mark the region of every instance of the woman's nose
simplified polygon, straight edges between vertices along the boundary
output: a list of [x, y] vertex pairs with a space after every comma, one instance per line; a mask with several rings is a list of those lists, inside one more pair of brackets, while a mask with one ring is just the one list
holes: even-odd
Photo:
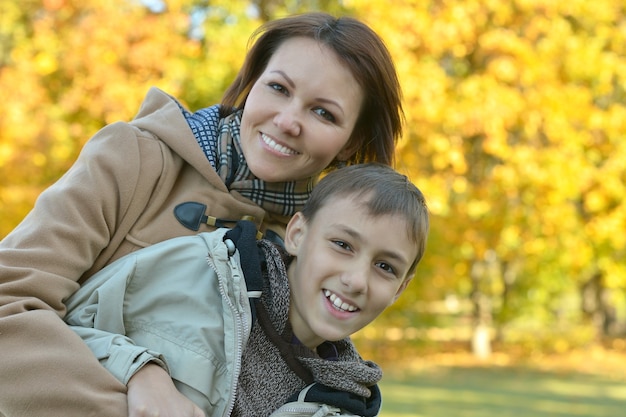
[[287, 133], [292, 136], [299, 136], [302, 130], [299, 111], [292, 106], [287, 106], [275, 115], [274, 120], [274, 124], [282, 131]]

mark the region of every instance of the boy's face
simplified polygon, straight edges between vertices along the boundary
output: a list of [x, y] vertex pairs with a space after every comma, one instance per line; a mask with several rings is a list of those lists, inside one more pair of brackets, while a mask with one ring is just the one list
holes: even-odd
[[288, 271], [291, 294], [290, 319], [295, 334], [301, 342], [312, 349], [327, 340], [334, 341], [342, 339], [356, 332], [375, 319], [383, 310], [394, 302], [408, 284], [407, 273], [417, 254], [416, 244], [410, 239], [407, 229], [408, 225], [402, 216], [384, 215], [372, 218], [363, 202], [350, 196], [330, 199], [317, 213], [309, 224], [299, 212], [294, 216], [287, 227], [285, 243], [288, 252], [296, 257], [291, 264]]

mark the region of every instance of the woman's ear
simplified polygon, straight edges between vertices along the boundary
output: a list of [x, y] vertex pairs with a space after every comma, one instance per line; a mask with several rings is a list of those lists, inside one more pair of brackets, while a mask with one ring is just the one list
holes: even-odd
[[296, 212], [292, 217], [287, 225], [285, 235], [285, 247], [287, 251], [290, 255], [297, 256], [297, 253], [299, 246], [306, 231], [307, 222], [304, 216], [301, 212]]
[[357, 151], [361, 145], [358, 141], [351, 138], [346, 144], [340, 152], [336, 155], [335, 160], [342, 162], [348, 161]]

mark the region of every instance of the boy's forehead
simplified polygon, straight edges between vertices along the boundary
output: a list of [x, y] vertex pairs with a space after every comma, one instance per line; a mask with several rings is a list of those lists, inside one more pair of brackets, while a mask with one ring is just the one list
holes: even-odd
[[324, 212], [322, 216], [315, 215], [314, 221], [319, 219], [321, 222], [338, 224], [341, 223], [358, 223], [364, 226], [372, 225], [385, 219], [392, 219], [394, 228], [390, 233], [397, 233], [399, 229], [404, 231], [409, 239], [414, 242], [415, 238], [412, 233], [413, 227], [406, 214], [394, 212], [382, 213], [373, 213], [370, 202], [373, 194], [369, 192], [361, 193], [351, 193], [349, 194], [330, 196], [320, 210]]
[[[329, 215], [335, 218], [341, 214], [347, 213], [351, 213], [352, 215], [365, 216], [371, 215], [368, 203], [369, 199], [367, 195], [352, 193], [351, 194], [335, 195], [328, 198], [318, 210], [324, 213], [324, 218], [325, 216], [327, 221]], [[316, 219], [319, 216], [315, 215]]]
[[371, 219], [379, 219], [387, 217], [391, 217], [399, 220], [404, 219], [402, 215], [395, 213], [384, 213], [376, 214], [372, 212], [370, 204], [371, 197], [371, 193], [353, 193], [346, 195], [338, 195], [330, 197], [323, 205], [319, 211], [324, 211], [324, 221], [333, 220], [340, 220], [347, 221], [367, 218], [368, 222]]

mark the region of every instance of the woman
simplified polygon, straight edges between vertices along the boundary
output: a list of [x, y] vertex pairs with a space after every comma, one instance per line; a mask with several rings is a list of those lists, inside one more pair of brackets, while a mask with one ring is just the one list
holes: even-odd
[[[258, 31], [258, 36], [232, 86], [226, 92], [222, 104], [191, 114], [172, 98], [156, 89], [150, 91], [134, 121], [106, 126], [87, 143], [75, 164], [64, 176], [41, 195], [30, 214], [0, 245], [0, 416], [120, 416], [141, 414], [141, 403], [161, 395], [163, 378], [156, 365], [148, 365], [134, 376], [128, 388], [107, 373], [81, 341], [60, 319], [65, 313], [63, 302], [87, 278], [122, 255], [172, 237], [193, 234], [243, 218], [252, 218], [261, 232], [271, 237], [282, 236], [288, 218], [302, 207], [321, 171], [337, 165], [371, 161], [392, 164], [394, 145], [401, 132], [402, 112], [399, 87], [390, 56], [377, 35], [359, 21], [314, 13], [272, 21]], [[185, 407], [185, 403], [170, 403], [175, 408]]]

